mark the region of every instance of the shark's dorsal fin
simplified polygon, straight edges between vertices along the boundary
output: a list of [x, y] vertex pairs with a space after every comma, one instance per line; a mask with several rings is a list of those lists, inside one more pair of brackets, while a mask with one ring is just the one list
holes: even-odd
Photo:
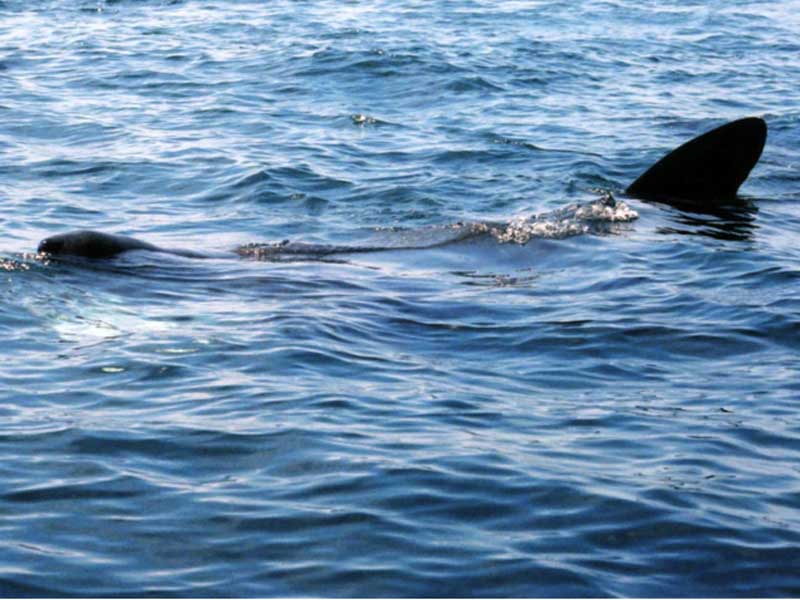
[[628, 194], [641, 199], [661, 201], [666, 203], [696, 206], [714, 206], [734, 200], [738, 189], [746, 179], [761, 155], [767, 137], [767, 126], [762, 118], [750, 117], [730, 122], [695, 138], [675, 149], [652, 166], [627, 189]]

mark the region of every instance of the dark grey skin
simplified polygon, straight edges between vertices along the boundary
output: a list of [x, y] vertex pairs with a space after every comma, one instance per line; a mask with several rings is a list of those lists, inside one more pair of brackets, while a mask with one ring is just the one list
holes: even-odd
[[[731, 122], [703, 134], [680, 146], [662, 158], [637, 179], [625, 192], [632, 197], [647, 201], [661, 202], [689, 212], [707, 212], [736, 202], [737, 191], [759, 159], [767, 137], [767, 125], [761, 118], [750, 117]], [[189, 250], [162, 248], [135, 238], [86, 230], [79, 230], [46, 238], [38, 246], [39, 253], [55, 256], [70, 255], [93, 259], [107, 259], [131, 250], [143, 250], [166, 253], [191, 258], [208, 258], [212, 255]], [[420, 248], [422, 246], [335, 246], [287, 242], [267, 244], [251, 244], [235, 249], [231, 255], [260, 259], [278, 258], [282, 256], [320, 256], [389, 250]], [[463, 239], [476, 232], [468, 224], [457, 224], [463, 234], [452, 239]]]
[[136, 250], [146, 250], [156, 252], [162, 252], [192, 258], [207, 258], [204, 254], [188, 250], [162, 248], [144, 241], [131, 237], [86, 230], [78, 230], [49, 237], [40, 242], [37, 251], [42, 254], [55, 255], [70, 255], [93, 259], [104, 259], [111, 258], [127, 251]]

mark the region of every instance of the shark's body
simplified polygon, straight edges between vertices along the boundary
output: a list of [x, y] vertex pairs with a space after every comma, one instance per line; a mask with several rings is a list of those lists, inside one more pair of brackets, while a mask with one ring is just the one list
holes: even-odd
[[[626, 194], [642, 200], [662, 202], [676, 207], [700, 212], [732, 203], [736, 200], [738, 190], [760, 158], [766, 140], [767, 130], [766, 124], [761, 118], [750, 117], [728, 123], [693, 139], [669, 153], [651, 167], [627, 188]], [[110, 258], [127, 251], [138, 250], [168, 253], [191, 258], [206, 258], [208, 254], [192, 250], [163, 248], [132, 237], [86, 230], [79, 230], [48, 237], [39, 244], [38, 252], [49, 255], [68, 255], [94, 259]], [[230, 255], [260, 259], [277, 259], [298, 256], [324, 257], [332, 255], [430, 247], [442, 244], [436, 241], [424, 244], [404, 244], [327, 245], [287, 242], [245, 245], [234, 250]], [[460, 224], [451, 225], [452, 231], [441, 239], [450, 242], [492, 231], [492, 224]], [[610, 209], [627, 208], [624, 204], [620, 208], [610, 196], [588, 206]], [[499, 239], [511, 229], [511, 223], [496, 229]], [[591, 223], [591, 215], [584, 221]]]

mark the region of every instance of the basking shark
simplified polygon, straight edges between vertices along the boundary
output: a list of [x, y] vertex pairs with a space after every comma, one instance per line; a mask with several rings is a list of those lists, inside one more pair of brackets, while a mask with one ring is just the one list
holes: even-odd
[[[635, 180], [625, 191], [625, 195], [641, 200], [658, 202], [693, 212], [704, 212], [736, 203], [738, 190], [760, 158], [767, 136], [767, 127], [763, 118], [749, 117], [727, 123], [692, 139], [668, 153]], [[335, 254], [349, 254], [392, 250], [429, 248], [491, 231], [502, 241], [515, 240], [513, 222], [504, 226], [458, 223], [439, 229], [444, 235], [427, 236], [424, 241], [416, 240], [370, 245], [336, 245], [283, 242], [244, 245], [234, 250], [234, 255], [264, 260], [277, 260], [295, 257], [323, 257]], [[142, 250], [167, 253], [192, 258], [206, 258], [212, 255], [192, 250], [165, 248], [131, 237], [88, 230], [77, 230], [49, 237], [39, 243], [38, 252], [43, 255], [56, 256], [66, 255], [94, 259], [107, 259], [131, 250]], [[527, 225], [555, 228], [563, 235], [587, 230], [591, 224], [634, 220], [637, 215], [622, 202], [618, 202], [609, 194], [597, 202], [585, 205], [574, 205], [550, 214], [550, 218], [529, 221]]]

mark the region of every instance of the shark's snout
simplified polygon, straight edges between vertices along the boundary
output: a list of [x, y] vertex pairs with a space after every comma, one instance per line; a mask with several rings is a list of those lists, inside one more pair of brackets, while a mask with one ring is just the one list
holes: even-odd
[[62, 252], [64, 247], [64, 240], [56, 237], [51, 237], [43, 240], [38, 244], [37, 252], [41, 254], [58, 254]]

